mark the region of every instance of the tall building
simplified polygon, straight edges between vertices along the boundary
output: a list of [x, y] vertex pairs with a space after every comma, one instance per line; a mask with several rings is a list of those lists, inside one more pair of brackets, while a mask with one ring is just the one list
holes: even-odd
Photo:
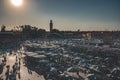
[[51, 19], [50, 22], [50, 33], [53, 29], [53, 23]]

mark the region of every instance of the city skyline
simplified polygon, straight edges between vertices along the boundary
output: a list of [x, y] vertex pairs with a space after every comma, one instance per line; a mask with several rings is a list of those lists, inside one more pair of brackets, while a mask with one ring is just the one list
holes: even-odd
[[97, 31], [104, 30], [120, 30], [120, 23], [119, 25], [120, 19], [120, 15], [119, 17], [120, 11], [120, 1], [118, 0], [79, 0], [63, 0], [65, 1], [57, 0], [22, 0], [24, 1], [22, 6], [20, 7], [14, 7], [10, 2], [10, 0], [0, 0], [0, 25], [4, 25], [8, 26], [9, 29], [13, 28], [14, 26], [27, 24], [31, 25], [36, 26], [43, 29], [49, 30], [49, 20], [52, 19], [54, 24], [54, 28], [61, 30], [79, 30], [77, 29], [83, 30], [87, 30], [85, 31], [92, 30], [99, 30]]

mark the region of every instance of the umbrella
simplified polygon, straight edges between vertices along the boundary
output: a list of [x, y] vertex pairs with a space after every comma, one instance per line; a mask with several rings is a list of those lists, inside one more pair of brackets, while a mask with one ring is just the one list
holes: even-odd
[[67, 80], [72, 78], [73, 77], [67, 74], [60, 74], [59, 76], [60, 80]]
[[105, 59], [101, 58], [97, 58], [97, 61], [103, 61]]
[[103, 80], [103, 76], [98, 74], [88, 74], [87, 77], [89, 80]]
[[80, 60], [81, 58], [80, 57], [76, 57], [75, 60]]
[[104, 61], [111, 62], [113, 61], [113, 58], [109, 57], [107, 57], [107, 59], [106, 57]]
[[61, 72], [68, 70], [63, 66], [59, 68], [59, 71], [63, 71]]
[[77, 67], [71, 67], [66, 70], [69, 72], [79, 72], [81, 70]]
[[57, 74], [57, 69], [53, 67], [50, 69], [50, 73], [53, 74]]
[[80, 53], [75, 53], [72, 55], [76, 56], [80, 56]]
[[99, 66], [96, 65], [92, 65], [88, 68], [93, 69], [94, 69]]
[[49, 64], [48, 65], [48, 66], [53, 67], [59, 67], [59, 64], [55, 63], [51, 63]]
[[49, 61], [47, 60], [41, 60], [40, 59], [39, 64], [44, 66], [45, 65], [49, 64]]
[[51, 54], [52, 57], [57, 56], [59, 55], [57, 54]]
[[52, 53], [45, 53], [46, 56], [48, 56], [52, 55]]
[[111, 74], [117, 75], [120, 74], [120, 68], [114, 68], [111, 72]]
[[67, 61], [65, 60], [70, 60], [70, 58], [68, 57], [63, 57], [63, 60]]
[[78, 64], [78, 65], [82, 67], [89, 68], [90, 64], [82, 62]]

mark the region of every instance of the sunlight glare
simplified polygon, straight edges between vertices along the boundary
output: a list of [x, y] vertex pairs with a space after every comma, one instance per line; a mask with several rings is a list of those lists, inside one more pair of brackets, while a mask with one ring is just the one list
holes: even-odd
[[11, 3], [15, 6], [20, 7], [18, 6], [22, 6], [23, 2], [23, 0], [11, 0]]

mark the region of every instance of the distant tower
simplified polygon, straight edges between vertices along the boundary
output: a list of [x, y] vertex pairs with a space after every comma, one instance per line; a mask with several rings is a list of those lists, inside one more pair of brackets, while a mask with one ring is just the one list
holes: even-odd
[[51, 19], [50, 22], [50, 33], [53, 29], [53, 23]]

